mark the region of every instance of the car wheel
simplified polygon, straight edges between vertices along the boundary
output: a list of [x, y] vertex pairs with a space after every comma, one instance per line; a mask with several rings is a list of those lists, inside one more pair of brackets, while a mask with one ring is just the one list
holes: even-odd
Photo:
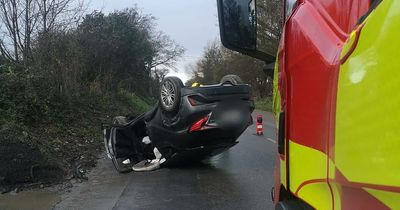
[[229, 75], [225, 75], [220, 81], [221, 84], [227, 83], [231, 83], [233, 85], [243, 84], [243, 83], [242, 79], [239, 76], [231, 74]]
[[114, 116], [113, 123], [115, 125], [124, 125], [128, 123], [128, 119], [124, 116], [116, 116], [115, 118]]
[[179, 106], [180, 102], [181, 94], [181, 88], [184, 86], [182, 81], [179, 78], [175, 77], [166, 77], [162, 82], [160, 87], [160, 91], [159, 98], [161, 109], [168, 112], [173, 112], [177, 110]]

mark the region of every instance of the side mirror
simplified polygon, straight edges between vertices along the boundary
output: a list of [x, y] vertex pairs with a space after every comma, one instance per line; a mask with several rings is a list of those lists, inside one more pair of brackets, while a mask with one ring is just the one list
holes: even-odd
[[[257, 0], [217, 0], [220, 33], [222, 44], [229, 49], [233, 50], [264, 61], [269, 62], [275, 61], [275, 57], [263, 50], [265, 41], [261, 40], [267, 32], [262, 30], [261, 26], [266, 24], [260, 24], [257, 20], [258, 15], [257, 8], [266, 8], [257, 6]], [[262, 3], [265, 3], [265, 0], [258, 0]], [[271, 54], [275, 55], [275, 51]]]
[[246, 0], [242, 1], [234, 0], [221, 0], [219, 5], [221, 17], [220, 18], [221, 32], [225, 35], [222, 36], [223, 40], [228, 46], [235, 47], [245, 50], [252, 51], [256, 50], [257, 30], [256, 19], [255, 0]]

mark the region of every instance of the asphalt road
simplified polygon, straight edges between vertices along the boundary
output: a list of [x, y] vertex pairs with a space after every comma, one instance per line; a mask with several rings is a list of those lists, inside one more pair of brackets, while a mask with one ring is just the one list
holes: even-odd
[[273, 209], [270, 195], [270, 191], [273, 184], [273, 167], [276, 149], [274, 141], [275, 137], [275, 132], [273, 119], [270, 113], [263, 112], [264, 118], [264, 136], [255, 136], [255, 125], [248, 128], [239, 139], [240, 143], [228, 151], [211, 159], [203, 164], [182, 168], [165, 168], [152, 172], [120, 174], [114, 171], [110, 161], [105, 159], [99, 161], [98, 167], [91, 172], [89, 181], [75, 186], [70, 193], [63, 195], [60, 202], [54, 209], [93, 209], [97, 210], [106, 209], [124, 210], [129, 209]]

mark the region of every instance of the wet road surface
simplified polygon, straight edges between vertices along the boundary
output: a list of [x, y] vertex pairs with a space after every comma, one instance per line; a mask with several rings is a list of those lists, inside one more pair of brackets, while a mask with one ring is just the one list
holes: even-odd
[[255, 136], [255, 125], [248, 128], [239, 140], [239, 144], [222, 154], [211, 159], [203, 164], [182, 168], [165, 168], [152, 172], [120, 174], [114, 171], [110, 160], [100, 160], [97, 168], [91, 172], [89, 181], [73, 188], [71, 192], [62, 196], [62, 202], [57, 205], [55, 209], [113, 209], [117, 210], [134, 209], [273, 209], [269, 191], [273, 185], [273, 167], [276, 150], [274, 140], [275, 132], [273, 119], [270, 113], [263, 112], [264, 116], [264, 136]]

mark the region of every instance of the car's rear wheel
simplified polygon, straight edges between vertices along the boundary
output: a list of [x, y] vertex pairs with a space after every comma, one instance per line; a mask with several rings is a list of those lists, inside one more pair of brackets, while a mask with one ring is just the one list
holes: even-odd
[[181, 88], [184, 86], [182, 81], [177, 77], [166, 77], [162, 82], [160, 88], [160, 92], [159, 96], [160, 106], [164, 111], [170, 112], [174, 112], [178, 110], [180, 102], [181, 94]]
[[114, 116], [113, 123], [115, 125], [121, 126], [124, 125], [128, 123], [128, 119], [124, 116], [116, 116], [115, 118]]
[[243, 83], [242, 79], [237, 75], [231, 74], [229, 75], [225, 75], [225, 76], [221, 78], [220, 82], [221, 84], [228, 83], [229, 83], [233, 85], [243, 84]]

